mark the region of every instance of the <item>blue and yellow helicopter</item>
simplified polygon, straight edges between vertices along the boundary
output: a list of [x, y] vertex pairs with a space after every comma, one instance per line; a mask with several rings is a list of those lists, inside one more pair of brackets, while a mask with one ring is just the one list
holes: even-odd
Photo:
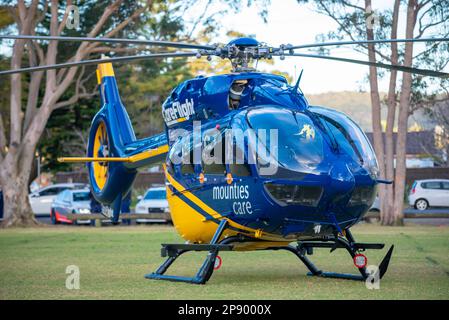
[[[87, 156], [78, 158], [61, 158], [60, 161], [86, 162], [92, 191], [96, 199], [113, 210], [114, 222], [119, 219], [122, 198], [129, 193], [139, 168], [163, 161], [166, 179], [167, 196], [174, 225], [186, 244], [162, 244], [162, 256], [168, 257], [155, 272], [148, 274], [146, 278], [205, 284], [211, 276], [220, 251], [288, 250], [300, 259], [314, 276], [360, 280], [365, 280], [372, 274], [367, 271], [366, 258], [361, 252], [370, 249], [384, 249], [384, 244], [357, 243], [349, 230], [369, 209], [376, 195], [376, 185], [391, 182], [380, 179], [375, 154], [367, 138], [357, 124], [344, 114], [331, 109], [309, 105], [299, 86], [300, 78], [292, 86], [282, 76], [257, 72], [252, 66], [252, 62], [262, 59], [293, 57], [317, 58], [366, 65], [436, 77], [448, 77], [448, 73], [329, 56], [294, 52], [300, 49], [351, 44], [427, 41], [445, 41], [449, 39], [406, 39], [338, 42], [272, 47], [262, 44], [251, 38], [238, 38], [223, 46], [214, 46], [172, 42], [123, 39], [31, 36], [21, 35], [1, 38], [140, 44], [182, 49], [176, 52], [106, 58], [4, 71], [0, 74], [27, 72], [92, 64], [98, 65], [97, 75], [101, 99], [101, 108], [93, 119], [90, 131]], [[162, 112], [166, 128], [165, 133], [137, 140], [118, 90], [112, 63], [157, 58], [196, 57], [217, 57], [231, 60], [233, 72], [229, 74], [194, 78], [178, 85], [164, 102]], [[354, 261], [361, 274], [342, 274], [321, 271], [309, 260], [314, 248], [346, 249]], [[165, 272], [178, 257], [189, 251], [207, 251], [208, 255], [196, 275], [192, 278], [169, 275]], [[378, 267], [377, 276], [381, 278], [387, 270], [393, 249], [393, 244]]]

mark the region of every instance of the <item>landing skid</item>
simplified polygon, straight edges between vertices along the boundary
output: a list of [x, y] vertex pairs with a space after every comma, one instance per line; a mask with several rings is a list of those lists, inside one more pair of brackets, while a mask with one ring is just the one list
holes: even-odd
[[[168, 257], [155, 272], [145, 275], [146, 279], [164, 280], [197, 284], [205, 284], [210, 278], [214, 270], [215, 259], [220, 251], [232, 251], [234, 246], [230, 243], [237, 242], [254, 242], [255, 239], [243, 237], [231, 237], [218, 242], [221, 236], [226, 227], [228, 222], [224, 219], [220, 223], [215, 233], [213, 238], [209, 244], [162, 244], [161, 257]], [[291, 245], [280, 247], [270, 247], [263, 250], [286, 250], [296, 255], [304, 264], [309, 270], [308, 275], [326, 278], [334, 278], [352, 280], [364, 281], [370, 276], [365, 267], [358, 269], [361, 274], [347, 274], [341, 273], [325, 272], [317, 268], [307, 256], [313, 254], [313, 248], [329, 248], [333, 251], [341, 248], [346, 249], [353, 259], [357, 253], [370, 249], [384, 249], [384, 244], [357, 243], [348, 229], [346, 229], [346, 238], [338, 236], [306, 241], [299, 241], [296, 246]], [[207, 251], [209, 252], [202, 265], [194, 277], [184, 277], [165, 274], [168, 269], [178, 257], [185, 253], [191, 251]], [[383, 277], [387, 270], [394, 246], [392, 245], [379, 266], [379, 278]]]
[[[268, 250], [286, 250], [295, 254], [304, 264], [309, 269], [308, 276], [317, 276], [325, 278], [336, 278], [341, 279], [363, 281], [367, 279], [370, 275], [367, 271], [366, 267], [358, 268], [360, 274], [349, 274], [343, 273], [325, 272], [317, 268], [315, 265], [306, 255], [313, 255], [313, 248], [330, 248], [331, 252], [340, 248], [346, 249], [352, 258], [359, 252], [369, 249], [383, 249], [385, 244], [367, 243], [356, 243], [349, 229], [346, 229], [346, 239], [338, 236], [312, 241], [299, 241], [297, 246], [292, 246], [268, 248]], [[394, 245], [392, 245], [378, 267], [379, 277], [380, 279], [386, 274], [394, 247]]]
[[[152, 279], [173, 281], [197, 284], [205, 284], [211, 276], [214, 270], [215, 260], [219, 251], [232, 251], [232, 245], [219, 244], [218, 241], [227, 225], [227, 220], [223, 219], [219, 225], [210, 244], [162, 244], [161, 255], [163, 257], [169, 256], [164, 263], [153, 273], [145, 275], [145, 278]], [[190, 251], [209, 251], [208, 255], [197, 273], [194, 277], [183, 277], [164, 274], [167, 270], [176, 259], [183, 254]]]

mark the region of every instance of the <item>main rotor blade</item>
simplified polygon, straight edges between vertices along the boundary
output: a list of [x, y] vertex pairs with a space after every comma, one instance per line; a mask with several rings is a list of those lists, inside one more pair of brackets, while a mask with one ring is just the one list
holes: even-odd
[[373, 40], [347, 41], [343, 41], [329, 42], [319, 43], [300, 45], [289, 47], [286, 49], [301, 49], [305, 48], [324, 47], [328, 46], [351, 45], [369, 44], [386, 43], [396, 43], [419, 42], [434, 42], [449, 41], [449, 38], [443, 38], [428, 38], [406, 39], [395, 39]]
[[366, 61], [351, 59], [320, 55], [304, 54], [296, 53], [294, 54], [285, 54], [285, 56], [290, 56], [311, 58], [324, 59], [345, 62], [377, 67], [391, 70], [395, 70], [427, 76], [439, 77], [444, 78], [449, 78], [449, 73], [440, 72], [431, 70], [414, 68], [415, 67], [410, 67], [395, 65], [381, 63], [377, 63]]
[[17, 69], [12, 70], [0, 71], [0, 76], [3, 75], [28, 72], [44, 71], [45, 70], [66, 68], [85, 65], [93, 65], [102, 63], [113, 62], [122, 62], [142, 60], [156, 58], [181, 57], [189, 57], [196, 56], [196, 52], [175, 52], [173, 53], [159, 53], [144, 55], [127, 56], [107, 58], [100, 59], [84, 60], [76, 62], [70, 62], [58, 64], [40, 66]]
[[184, 43], [180, 42], [162, 41], [143, 40], [137, 39], [110, 38], [77, 37], [51, 36], [44, 36], [22, 35], [0, 35], [0, 39], [15, 39], [38, 40], [45, 40], [72, 41], [76, 41], [83, 42], [81, 41], [92, 42], [117, 43], [130, 44], [136, 44], [152, 46], [157, 46], [178, 48], [193, 49], [215, 49], [215, 47], [206, 45], [200, 45]]

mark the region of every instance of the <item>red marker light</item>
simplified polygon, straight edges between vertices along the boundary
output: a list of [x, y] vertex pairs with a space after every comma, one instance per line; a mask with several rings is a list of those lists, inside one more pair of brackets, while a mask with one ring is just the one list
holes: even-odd
[[215, 261], [214, 266], [214, 270], [218, 270], [221, 266], [222, 265], [222, 261], [221, 257], [217, 255]]
[[217, 131], [218, 130], [220, 130], [220, 125], [218, 123], [216, 126]]
[[353, 259], [354, 263], [355, 266], [360, 269], [361, 268], [365, 267], [367, 264], [367, 257], [365, 255], [361, 254], [356, 254]]

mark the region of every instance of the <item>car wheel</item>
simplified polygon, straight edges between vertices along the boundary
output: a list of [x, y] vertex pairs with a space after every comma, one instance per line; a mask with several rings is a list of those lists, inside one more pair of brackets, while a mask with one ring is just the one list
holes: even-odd
[[418, 199], [415, 203], [415, 208], [418, 210], [423, 211], [427, 209], [429, 205], [427, 200], [423, 199]]

